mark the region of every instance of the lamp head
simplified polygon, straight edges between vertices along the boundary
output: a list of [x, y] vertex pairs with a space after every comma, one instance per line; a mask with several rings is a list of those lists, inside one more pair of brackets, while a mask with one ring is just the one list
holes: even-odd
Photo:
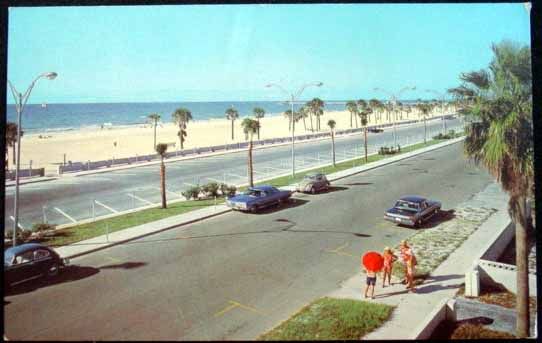
[[323, 84], [323, 82], [319, 82], [315, 85], [318, 87], [322, 86]]
[[58, 74], [55, 72], [47, 72], [49, 73], [45, 73], [44, 75], [47, 79], [52, 80], [56, 78]]
[[268, 88], [272, 86], [272, 84], [269, 84], [265, 85], [266, 88]]

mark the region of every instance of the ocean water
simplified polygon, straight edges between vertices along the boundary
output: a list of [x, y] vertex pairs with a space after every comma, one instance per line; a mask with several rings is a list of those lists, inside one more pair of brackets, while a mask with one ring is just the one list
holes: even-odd
[[[262, 107], [266, 112], [266, 116], [281, 115], [289, 108], [289, 104], [281, 101], [249, 102], [229, 101], [231, 102], [178, 102], [150, 103], [102, 103], [80, 104], [46, 104], [46, 108], [39, 104], [30, 104], [25, 107], [22, 118], [22, 128], [27, 134], [55, 131], [64, 131], [91, 128], [98, 128], [105, 123], [109, 123], [113, 126], [122, 126], [143, 124], [147, 122], [147, 116], [152, 113], [157, 113], [161, 115], [161, 121], [165, 123], [172, 122], [172, 114], [176, 108], [185, 107], [191, 111], [193, 120], [206, 120], [216, 118], [225, 118], [225, 111], [231, 106], [238, 110], [240, 117], [252, 115], [253, 107]], [[325, 107], [327, 111], [345, 110], [345, 101], [327, 101]], [[16, 113], [14, 105], [7, 105], [7, 121], [16, 122]], [[303, 104], [299, 103], [293, 107], [297, 108]]]
[[[47, 104], [45, 108], [40, 104], [27, 105], [24, 110], [22, 118], [22, 127], [25, 132], [30, 133], [53, 131], [65, 131], [99, 127], [105, 123], [110, 123], [114, 126], [121, 126], [142, 124], [147, 122], [147, 116], [152, 113], [160, 113], [162, 122], [172, 122], [172, 114], [178, 107], [185, 107], [191, 111], [193, 120], [206, 120], [216, 118], [225, 118], [225, 112], [231, 105], [239, 112], [240, 118], [251, 115], [254, 107], [262, 107], [266, 112], [266, 116], [280, 115], [290, 107], [285, 102], [235, 102], [182, 102], [176, 103], [172, 102], [166, 103], [103, 103], [81, 104]], [[7, 105], [7, 121], [16, 122], [16, 113], [14, 105]], [[326, 105], [326, 110], [343, 110], [345, 106], [339, 103], [331, 103]]]

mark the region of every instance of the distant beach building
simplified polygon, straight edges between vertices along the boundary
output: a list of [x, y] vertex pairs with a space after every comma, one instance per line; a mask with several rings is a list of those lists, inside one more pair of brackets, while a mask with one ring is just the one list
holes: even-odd
[[47, 108], [47, 104], [46, 103], [42, 103], [41, 106], [43, 108]]

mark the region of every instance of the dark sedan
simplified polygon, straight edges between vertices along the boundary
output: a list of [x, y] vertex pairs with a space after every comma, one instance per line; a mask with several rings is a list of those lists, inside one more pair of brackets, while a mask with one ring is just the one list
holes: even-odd
[[374, 127], [370, 127], [372, 128], [368, 128], [368, 132], [375, 133], [380, 133], [384, 131], [383, 129]]
[[60, 257], [53, 249], [38, 243], [27, 243], [17, 246], [8, 248], [4, 252], [4, 287], [7, 288], [17, 284], [44, 276], [51, 277], [58, 275], [60, 269], [68, 265], [69, 263], [68, 259]]
[[396, 203], [393, 208], [388, 209], [384, 215], [384, 219], [399, 224], [415, 227], [419, 226], [433, 216], [438, 213], [441, 208], [441, 203], [437, 201], [433, 201], [419, 196], [406, 196], [399, 199]]
[[265, 185], [263, 186], [257, 186], [248, 188], [248, 190], [242, 194], [231, 197], [226, 200], [226, 205], [235, 210], [247, 211], [255, 213], [260, 209], [273, 205], [282, 203], [288, 201], [292, 194], [292, 191], [280, 190], [272, 186]]

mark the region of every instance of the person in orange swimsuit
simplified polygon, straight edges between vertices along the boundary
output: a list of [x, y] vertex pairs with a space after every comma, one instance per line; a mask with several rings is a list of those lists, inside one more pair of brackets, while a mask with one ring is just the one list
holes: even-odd
[[383, 268], [383, 281], [382, 286], [384, 289], [385, 285], [386, 277], [388, 280], [388, 285], [392, 286], [391, 285], [391, 276], [392, 272], [393, 264], [397, 259], [397, 256], [393, 254], [393, 252], [389, 247], [385, 247], [383, 254], [384, 261]]

